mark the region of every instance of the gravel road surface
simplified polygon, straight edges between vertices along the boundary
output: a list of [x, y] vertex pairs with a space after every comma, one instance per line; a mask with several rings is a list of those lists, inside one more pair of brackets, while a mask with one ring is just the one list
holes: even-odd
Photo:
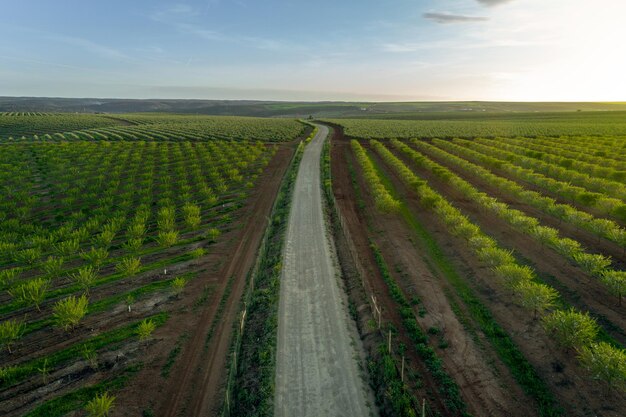
[[319, 126], [319, 132], [305, 149], [296, 180], [288, 225], [284, 256], [280, 294], [275, 396], [275, 415], [303, 417], [314, 416], [367, 416], [374, 413], [367, 404], [371, 396], [358, 368], [357, 336], [346, 309], [327, 235], [322, 207], [322, 193], [320, 181], [320, 158], [323, 144], [328, 134], [328, 127]]

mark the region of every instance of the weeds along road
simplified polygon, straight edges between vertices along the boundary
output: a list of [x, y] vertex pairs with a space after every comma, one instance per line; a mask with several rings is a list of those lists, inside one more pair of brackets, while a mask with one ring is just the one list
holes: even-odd
[[[370, 397], [358, 367], [358, 339], [355, 332], [350, 330], [348, 313], [344, 304], [328, 239], [323, 212], [320, 178], [320, 158], [323, 145], [329, 130], [326, 126], [319, 126], [319, 132], [305, 149], [295, 184], [286, 237], [280, 293], [275, 391], [275, 416], [366, 416], [372, 413], [367, 404]], [[356, 342], [350, 340], [353, 334]]]

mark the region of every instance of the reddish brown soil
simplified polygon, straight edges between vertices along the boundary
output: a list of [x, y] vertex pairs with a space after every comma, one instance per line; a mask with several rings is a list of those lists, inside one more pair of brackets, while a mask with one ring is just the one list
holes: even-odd
[[[447, 232], [435, 214], [422, 209], [415, 194], [405, 188], [398, 177], [385, 168], [395, 187], [405, 198], [410, 209], [434, 237], [447, 256], [453, 266], [464, 276], [482, 302], [490, 309], [496, 320], [507, 332], [552, 391], [568, 416], [605, 416], [618, 417], [626, 407], [626, 395], [612, 390], [608, 391], [601, 383], [595, 381], [579, 366], [575, 353], [562, 351], [546, 333], [538, 321], [533, 319], [531, 314], [515, 303], [514, 296], [501, 287], [492, 272], [481, 264], [471, 252], [463, 239], [454, 237]], [[559, 281], [565, 279], [567, 273], [562, 272], [563, 260], [552, 260], [556, 266], [547, 261], [541, 261], [546, 254], [534, 243], [517, 241], [511, 232], [501, 225], [498, 220], [484, 216], [484, 223], [480, 223], [483, 230], [519, 250], [527, 250], [532, 257], [543, 265], [539, 269], [551, 267]], [[468, 202], [457, 196], [446, 188], [444, 194], [456, 206], [471, 209]], [[375, 160], [384, 168], [383, 162], [375, 155]], [[471, 216], [480, 214], [474, 207]], [[572, 291], [577, 291], [580, 287], [574, 287]], [[435, 181], [432, 185], [439, 189]]]
[[[219, 253], [221, 265], [207, 272], [193, 281], [180, 308], [170, 319], [165, 326], [157, 331], [155, 336], [161, 340], [144, 355], [150, 359], [144, 368], [119, 395], [116, 415], [140, 415], [142, 411], [149, 409], [159, 416], [213, 416], [221, 405], [221, 395], [226, 377], [226, 365], [232, 327], [239, 311], [239, 301], [245, 286], [246, 276], [253, 263], [273, 203], [284, 173], [294, 152], [293, 146], [282, 146], [262, 176], [241, 214], [241, 227], [234, 230], [226, 243], [220, 247]], [[190, 335], [166, 380], [161, 375], [162, 366], [181, 335]], [[226, 300], [220, 317], [215, 327], [207, 348], [205, 348], [208, 333], [218, 312], [218, 307], [226, 289], [230, 277], [233, 277], [232, 289]], [[196, 312], [192, 307], [205, 285], [215, 285], [215, 291], [210, 299]]]
[[[495, 238], [505, 247], [513, 250], [530, 263], [544, 280], [556, 287], [567, 302], [584, 311], [590, 311], [604, 325], [609, 334], [621, 343], [626, 345], [626, 305], [619, 306], [617, 298], [610, 295], [606, 288], [597, 278], [591, 277], [550, 248], [543, 248], [531, 237], [517, 231], [506, 222], [486, 211], [473, 202], [466, 199], [452, 187], [444, 183], [423, 169], [414, 169], [416, 173], [423, 178], [427, 179], [433, 188], [441, 193], [466, 214], [485, 231]], [[482, 190], [498, 198], [503, 197], [493, 189]], [[542, 222], [548, 217], [540, 213], [528, 213], [535, 216]], [[588, 233], [583, 243], [590, 243], [596, 239], [590, 239]], [[568, 236], [567, 232], [574, 228], [568, 227], [562, 235]], [[515, 208], [524, 211], [528, 206], [520, 206]], [[408, 167], [415, 168], [409, 161], [405, 159]], [[615, 263], [618, 267], [621, 262], [618, 257]], [[395, 152], [398, 157], [404, 159], [402, 154]], [[593, 252], [598, 252], [593, 246], [589, 246]], [[473, 183], [475, 178], [467, 178]], [[505, 197], [504, 202], [511, 201]], [[579, 231], [579, 235], [583, 235], [583, 231]]]
[[[348, 160], [357, 168], [348, 143], [340, 134], [333, 139], [332, 156], [333, 188], [338, 205], [344, 218], [344, 227], [348, 232], [359, 259], [366, 270], [364, 285], [367, 292], [376, 296], [383, 309], [383, 317], [393, 322], [399, 330], [402, 326], [395, 302], [389, 297], [386, 286], [378, 272], [368, 242], [368, 237], [374, 239], [379, 246], [395, 279], [401, 284], [408, 299], [418, 295], [423, 303], [415, 307], [416, 317], [425, 331], [431, 327], [438, 327], [449, 346], [445, 349], [437, 349], [437, 337], [431, 337], [431, 342], [444, 362], [445, 369], [457, 382], [470, 412], [475, 415], [509, 415], [514, 416], [533, 415], [534, 411], [522, 392], [484, 340], [473, 340], [452, 311], [448, 297], [452, 297], [452, 291], [442, 277], [431, 271], [426, 260], [421, 257], [403, 220], [394, 216], [384, 216], [374, 211], [371, 197], [365, 192], [366, 209], [365, 213], [357, 207], [357, 200], [348, 169]], [[410, 364], [421, 376], [428, 375], [420, 358], [409, 348]], [[426, 378], [424, 388], [431, 393], [437, 393], [437, 382]], [[434, 408], [440, 410], [443, 415], [449, 415], [439, 399]], [[411, 347], [411, 341], [401, 332], [402, 342]], [[419, 398], [425, 397], [424, 390], [415, 389], [414, 393]], [[421, 306], [428, 312], [422, 319], [417, 313]], [[359, 190], [368, 190], [359, 175]], [[374, 231], [368, 234], [368, 223]]]
[[[373, 255], [369, 247], [368, 238], [366, 233], [367, 225], [357, 214], [356, 202], [345, 158], [346, 145], [333, 139], [331, 153], [333, 185], [335, 196], [340, 210], [344, 218], [344, 226], [351, 236], [352, 244], [357, 250], [358, 261], [366, 272], [362, 277], [368, 298], [373, 295], [377, 300], [379, 306], [383, 312], [384, 320], [392, 323], [399, 331], [397, 338], [399, 343], [403, 343], [409, 347], [412, 343], [402, 325], [401, 319], [396, 307], [396, 303], [392, 299], [376, 265]], [[414, 350], [407, 349], [407, 362], [421, 375], [429, 375], [426, 371], [424, 365]], [[429, 377], [425, 382], [425, 388], [414, 388], [414, 392], [417, 398], [424, 398], [428, 396], [427, 391], [436, 392], [437, 384]], [[429, 405], [446, 416], [447, 410], [442, 400], [436, 396], [436, 404]]]

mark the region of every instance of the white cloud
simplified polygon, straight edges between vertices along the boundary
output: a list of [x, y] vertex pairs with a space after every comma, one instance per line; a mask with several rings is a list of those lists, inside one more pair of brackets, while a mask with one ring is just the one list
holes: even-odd
[[454, 14], [447, 12], [428, 12], [423, 14], [424, 18], [443, 24], [461, 23], [480, 22], [486, 21], [489, 19], [487, 17], [479, 16], [473, 16]]
[[495, 6], [506, 3], [507, 3], [513, 0], [476, 0], [480, 3], [487, 6], [492, 7], [490, 6]]

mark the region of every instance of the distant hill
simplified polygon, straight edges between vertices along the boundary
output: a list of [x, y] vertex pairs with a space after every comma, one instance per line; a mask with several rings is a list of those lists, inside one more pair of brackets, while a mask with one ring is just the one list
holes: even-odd
[[626, 110], [626, 103], [570, 103], [493, 102], [409, 102], [387, 103], [361, 102], [294, 102], [207, 100], [137, 99], [60, 98], [28, 97], [0, 97], [0, 111], [41, 112], [117, 113], [156, 112], [191, 114], [252, 116], [265, 117], [332, 117], [336, 118], [351, 117], [418, 119], [425, 118], [448, 118], [452, 112], [461, 117], [471, 117], [476, 114], [495, 113], [566, 112], [586, 111], [605, 111]]

